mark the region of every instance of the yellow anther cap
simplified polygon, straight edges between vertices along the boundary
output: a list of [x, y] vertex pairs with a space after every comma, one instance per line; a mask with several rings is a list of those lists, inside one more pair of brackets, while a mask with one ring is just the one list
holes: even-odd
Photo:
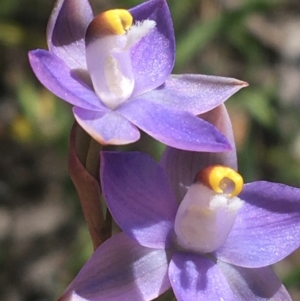
[[213, 165], [215, 166], [210, 166], [206, 168], [199, 172], [196, 176], [195, 181], [200, 183], [208, 187], [214, 191], [214, 192], [219, 193], [226, 194], [231, 197], [236, 196], [242, 191], [244, 182], [242, 177], [239, 173], [232, 169], [228, 167], [220, 165]]
[[129, 11], [122, 9], [112, 9], [114, 10], [109, 10], [102, 13], [95, 17], [89, 25], [86, 34], [86, 39], [97, 38], [98, 36], [111, 35], [121, 35], [125, 34], [128, 29], [132, 26], [133, 22], [133, 18]]

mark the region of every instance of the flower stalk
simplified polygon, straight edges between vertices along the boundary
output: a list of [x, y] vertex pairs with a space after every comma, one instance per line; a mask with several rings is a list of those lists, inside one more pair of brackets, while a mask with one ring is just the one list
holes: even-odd
[[68, 168], [70, 176], [77, 191], [84, 217], [87, 223], [94, 249], [95, 250], [111, 235], [111, 217], [109, 213], [105, 215], [101, 201], [101, 189], [98, 178], [99, 158], [99, 152], [102, 147], [85, 133], [76, 122], [75, 122], [72, 128], [70, 138], [70, 144], [68, 162]]

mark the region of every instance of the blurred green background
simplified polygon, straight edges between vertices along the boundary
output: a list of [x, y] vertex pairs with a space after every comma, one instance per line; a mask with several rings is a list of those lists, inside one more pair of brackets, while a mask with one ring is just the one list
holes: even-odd
[[[38, 82], [30, 69], [27, 58], [28, 49], [46, 48], [45, 37], [46, 24], [54, 4], [54, 0], [0, 0], [0, 297], [0, 301], [20, 301], [55, 300], [62, 292], [92, 252], [92, 247], [76, 194], [67, 172], [68, 135], [73, 121], [70, 106], [57, 99]], [[226, 102], [233, 124], [239, 155], [239, 168], [246, 181], [264, 179], [300, 187], [300, 36], [300, 0], [168, 0], [173, 18], [177, 43], [177, 53], [174, 73], [199, 73], [235, 77], [249, 82], [250, 86]], [[300, 300], [300, 252], [296, 252], [273, 268], [282, 279], [295, 300]], [[108, 8], [120, 7], [129, 8], [142, 2], [135, 0], [90, 0], [96, 14]], [[138, 145], [140, 150], [149, 152], [158, 158], [163, 146], [154, 143], [149, 137], [144, 137]]]

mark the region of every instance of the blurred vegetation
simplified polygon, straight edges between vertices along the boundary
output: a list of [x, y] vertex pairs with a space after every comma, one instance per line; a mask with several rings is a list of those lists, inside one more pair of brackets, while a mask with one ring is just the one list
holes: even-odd
[[[73, 120], [69, 106], [55, 97], [38, 82], [30, 69], [27, 58], [28, 49], [45, 48], [45, 28], [55, 0], [0, 0], [0, 221], [0, 280], [1, 286], [0, 299], [5, 301], [31, 300], [52, 300], [60, 294], [91, 253], [91, 245], [72, 184], [68, 177], [66, 166], [69, 133]], [[250, 86], [227, 101], [227, 106], [233, 122], [239, 156], [239, 167], [247, 182], [260, 179], [279, 182], [300, 187], [300, 109], [300, 40], [298, 34], [300, 23], [300, 3], [296, 0], [191, 0], [187, 1], [169, 0], [177, 42], [177, 52], [174, 73], [199, 73], [235, 77], [249, 82]], [[300, 273], [299, 254], [296, 253], [275, 268], [284, 281], [295, 300], [300, 300]], [[135, 0], [112, 1], [94, 0], [90, 2], [96, 12], [112, 7], [131, 7], [142, 2]], [[141, 151], [150, 152], [157, 160], [164, 147], [145, 136], [137, 145]], [[58, 223], [52, 225], [49, 220], [55, 215]], [[62, 215], [54, 214], [54, 204]]]

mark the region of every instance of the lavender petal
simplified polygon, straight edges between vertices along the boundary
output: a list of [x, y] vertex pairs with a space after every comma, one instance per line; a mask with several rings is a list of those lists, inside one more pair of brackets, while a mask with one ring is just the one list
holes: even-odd
[[120, 106], [117, 111], [138, 127], [159, 141], [170, 146], [181, 149], [193, 151], [223, 152], [231, 149], [231, 148], [225, 137], [211, 124], [189, 113], [168, 108], [144, 99], [134, 99]]
[[243, 191], [239, 197], [245, 201], [244, 205], [240, 210], [232, 230], [224, 246], [215, 252], [219, 259], [229, 263], [245, 267], [263, 267], [277, 262], [286, 257], [300, 246], [300, 189], [280, 184], [261, 181], [246, 184]]
[[226, 263], [221, 261], [217, 261], [217, 265], [227, 279], [230, 284], [231, 288], [236, 295], [238, 300], [245, 301], [257, 300], [264, 301], [292, 301], [292, 300], [286, 289], [270, 267], [256, 268], [244, 268], [232, 265]]
[[137, 141], [140, 137], [140, 133], [138, 129], [126, 119], [120, 115], [112, 111], [107, 113], [96, 111], [87, 110], [76, 107], [73, 107], [73, 112], [76, 120], [81, 127], [92, 137], [101, 144], [104, 145], [112, 144], [117, 145], [122, 145], [131, 143]]
[[141, 4], [131, 9], [130, 11], [136, 21], [142, 21], [148, 19], [156, 21], [156, 26], [153, 30], [131, 49], [132, 66], [135, 79], [135, 87], [133, 92], [133, 96], [139, 95], [152, 90], [163, 84], [172, 71], [175, 59], [175, 41], [172, 21], [169, 9], [166, 0], [152, 0]]
[[184, 301], [213, 300], [217, 300], [236, 301], [237, 299], [230, 288], [229, 284], [220, 269], [209, 259], [203, 256], [189, 253], [175, 253], [171, 260], [169, 268], [169, 278], [176, 297], [177, 301]]
[[207, 112], [221, 104], [243, 87], [249, 86], [248, 84], [242, 81], [232, 78], [203, 75], [182, 74], [184, 75], [172, 75], [167, 79], [163, 85], [143, 96], [143, 97], [154, 101], [166, 106], [180, 110], [186, 111], [191, 113], [194, 115], [198, 115]]
[[85, 44], [84, 39], [86, 30], [93, 17], [92, 10], [88, 0], [58, 0], [53, 10], [47, 26], [47, 40], [49, 51], [53, 53], [59, 57], [68, 65], [70, 69], [79, 69], [86, 70], [85, 53]]
[[122, 230], [128, 235], [136, 240], [142, 245], [147, 247], [160, 248], [170, 247], [171, 242], [170, 237], [170, 233], [173, 229], [173, 224], [177, 209], [177, 204], [168, 181], [167, 177], [162, 169], [155, 161], [145, 154], [136, 152], [127, 153], [121, 152], [102, 152], [100, 175], [101, 176], [103, 193], [110, 211], [113, 217]]
[[168, 289], [170, 285], [167, 274], [168, 264], [167, 253], [163, 250], [157, 250], [143, 247], [123, 233], [114, 236], [105, 242], [96, 250], [92, 256], [69, 286], [59, 301], [97, 301], [101, 300], [110, 301], [122, 300], [126, 301], [139, 300], [151, 300], [157, 297]]
[[79, 79], [76, 75], [72, 75], [68, 66], [59, 58], [55, 55], [45, 50], [35, 50], [29, 52], [29, 57], [30, 63], [35, 74], [41, 83], [55, 95], [63, 99], [71, 104], [82, 108], [106, 112], [108, 109], [102, 105], [99, 99], [91, 88]]

